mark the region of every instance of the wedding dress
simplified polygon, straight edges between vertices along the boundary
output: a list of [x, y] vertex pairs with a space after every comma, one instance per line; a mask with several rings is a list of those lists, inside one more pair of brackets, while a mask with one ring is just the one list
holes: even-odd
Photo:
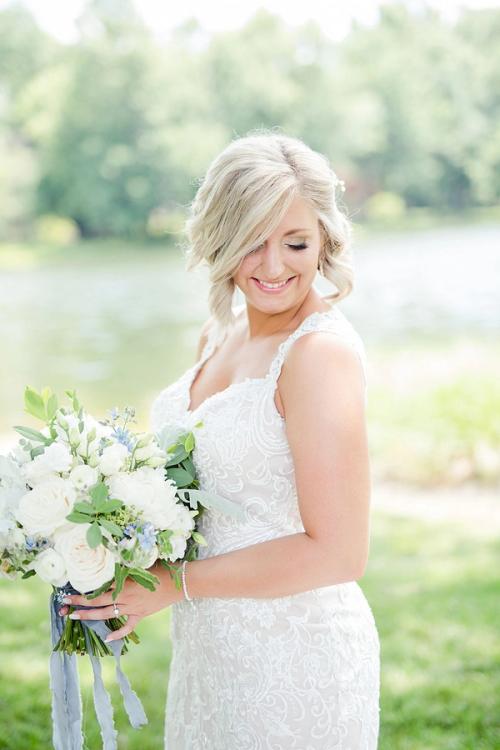
[[[379, 728], [380, 643], [372, 611], [357, 581], [352, 581], [276, 598], [202, 598], [174, 603], [171, 609], [171, 638], [173, 647], [165, 719], [165, 750], [376, 750]], [[274, 405], [274, 392], [284, 359], [294, 341], [311, 331], [328, 331], [350, 343], [359, 356], [365, 376], [365, 403], [366, 399], [366, 360], [362, 338], [336, 305], [331, 310], [311, 313], [279, 346], [265, 377], [248, 377], [206, 398], [195, 410], [189, 410], [191, 385], [198, 371], [218, 346], [210, 332], [200, 360], [155, 397], [150, 412], [150, 428], [157, 432], [166, 424], [193, 430], [197, 441], [192, 457], [200, 479], [200, 488], [239, 502], [245, 509], [245, 522], [213, 510], [204, 512], [199, 529], [209, 544], [199, 548], [200, 559], [304, 530], [298, 508], [293, 464], [285, 430], [285, 421]], [[204, 427], [193, 428], [200, 419]]]

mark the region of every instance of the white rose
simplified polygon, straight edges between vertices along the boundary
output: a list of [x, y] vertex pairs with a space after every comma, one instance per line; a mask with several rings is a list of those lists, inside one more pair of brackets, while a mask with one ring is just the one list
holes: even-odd
[[48, 536], [54, 532], [58, 527], [66, 523], [66, 516], [72, 511], [76, 498], [76, 492], [71, 482], [58, 476], [55, 476], [38, 484], [30, 491], [21, 497], [18, 507], [14, 514], [16, 519], [20, 522], [28, 534]]
[[60, 442], [54, 442], [47, 446], [42, 454], [36, 456], [31, 462], [23, 464], [22, 468], [25, 479], [32, 487], [49, 476], [53, 477], [58, 473], [66, 472], [70, 470], [73, 464], [73, 457], [68, 447]]
[[122, 500], [128, 506], [133, 506], [143, 512], [146, 521], [150, 521], [157, 529], [165, 529], [176, 528], [175, 524], [178, 518], [178, 503], [175, 495], [176, 487], [174, 483], [164, 478], [164, 472], [162, 468], [142, 467], [131, 473], [121, 473], [109, 478], [108, 483], [111, 497]]
[[168, 539], [172, 546], [172, 551], [167, 558], [170, 562], [174, 562], [184, 556], [187, 544], [186, 538], [182, 535], [178, 534], [174, 534]]
[[99, 470], [106, 476], [114, 475], [121, 471], [124, 467], [125, 459], [130, 455], [127, 447], [121, 443], [115, 443], [114, 445], [108, 446], [104, 449], [99, 461]]
[[73, 468], [70, 473], [69, 478], [73, 483], [77, 490], [81, 490], [82, 491], [87, 490], [95, 484], [96, 484], [99, 478], [99, 473], [97, 468], [93, 468], [85, 464], [81, 464]]
[[28, 567], [35, 570], [42, 580], [53, 585], [58, 587], [66, 584], [68, 579], [65, 562], [62, 557], [55, 549], [49, 548], [39, 553], [32, 563]]
[[88, 544], [86, 537], [90, 524], [75, 524], [71, 530], [57, 534], [54, 547], [56, 551], [60, 553], [66, 565], [67, 576], [70, 583], [78, 592], [87, 593], [95, 590], [114, 577], [115, 559], [113, 555], [102, 543], [95, 548], [91, 548]]

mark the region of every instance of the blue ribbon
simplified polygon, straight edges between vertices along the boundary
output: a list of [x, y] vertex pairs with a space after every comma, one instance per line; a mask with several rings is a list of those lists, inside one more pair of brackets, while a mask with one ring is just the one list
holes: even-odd
[[[49, 662], [50, 683], [52, 698], [53, 744], [55, 750], [83, 750], [82, 721], [82, 706], [76, 655], [52, 650]], [[117, 750], [117, 732], [114, 725], [112, 704], [102, 679], [100, 657], [93, 654], [88, 629], [92, 629], [103, 641], [112, 630], [106, 625], [104, 620], [81, 620], [88, 652], [94, 674], [93, 691], [94, 704], [103, 742], [103, 750]], [[148, 723], [141, 701], [132, 689], [128, 680], [120, 666], [120, 657], [124, 639], [120, 638], [106, 644], [113, 653], [116, 664], [115, 673], [129, 720], [133, 728], [138, 728]], [[80, 594], [68, 584], [52, 592], [50, 599], [50, 613], [52, 648], [56, 645], [64, 630], [64, 617], [59, 615], [58, 611], [61, 606], [61, 599], [66, 594]], [[73, 605], [75, 609], [88, 609], [93, 607]]]

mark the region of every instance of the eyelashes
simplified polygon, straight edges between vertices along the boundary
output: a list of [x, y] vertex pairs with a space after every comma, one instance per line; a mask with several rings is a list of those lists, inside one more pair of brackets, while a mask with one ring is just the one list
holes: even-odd
[[[298, 245], [287, 243], [287, 247], [293, 248], [295, 250], [302, 250], [307, 248], [308, 244], [305, 243], [297, 244]], [[249, 251], [249, 254], [256, 252], [257, 250], [263, 246], [263, 242], [262, 244], [253, 249]]]

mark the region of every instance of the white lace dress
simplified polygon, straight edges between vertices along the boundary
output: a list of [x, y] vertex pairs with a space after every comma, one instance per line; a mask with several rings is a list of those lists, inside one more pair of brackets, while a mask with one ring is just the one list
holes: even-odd
[[[376, 750], [379, 727], [380, 645], [373, 613], [358, 583], [353, 581], [277, 598], [200, 598], [171, 605], [171, 637], [173, 646], [165, 720], [165, 750]], [[200, 479], [201, 488], [234, 500], [245, 508], [245, 522], [214, 511], [205, 511], [199, 526], [209, 545], [200, 548], [199, 559], [304, 530], [298, 508], [293, 465], [284, 422], [274, 403], [275, 385], [287, 352], [298, 337], [313, 331], [329, 331], [351, 343], [359, 355], [366, 374], [363, 340], [344, 315], [335, 305], [330, 311], [312, 313], [280, 344], [266, 377], [248, 378], [212, 395], [191, 412], [189, 388], [197, 372], [217, 347], [210, 334], [200, 360], [154, 398], [150, 414], [151, 430], [159, 430], [167, 423], [191, 430], [200, 419], [204, 426], [195, 429], [196, 445], [192, 457]]]

